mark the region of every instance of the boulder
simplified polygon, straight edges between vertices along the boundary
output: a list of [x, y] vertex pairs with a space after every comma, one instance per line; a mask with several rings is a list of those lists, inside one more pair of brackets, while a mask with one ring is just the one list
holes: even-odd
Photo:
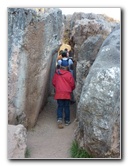
[[[9, 40], [8, 45], [9, 45], [8, 54], [9, 58], [8, 59], [8, 94], [9, 110], [12, 109], [16, 112], [16, 116], [18, 120], [17, 124], [18, 123], [24, 124], [27, 127], [33, 127], [36, 123], [39, 113], [44, 106], [47, 100], [47, 98], [50, 92], [49, 91], [52, 83], [48, 84], [49, 80], [52, 76], [50, 73], [52, 68], [53, 72], [55, 69], [55, 60], [57, 56], [57, 52], [61, 44], [61, 39], [62, 35], [61, 31], [62, 23], [62, 13], [60, 9], [54, 8], [49, 9], [44, 12], [39, 13], [35, 10], [27, 8], [8, 8], [8, 26], [9, 30], [8, 37]], [[10, 119], [11, 124], [15, 124]]]
[[25, 157], [26, 150], [27, 146], [27, 132], [26, 128], [22, 125], [16, 125], [18, 126], [12, 125], [8, 125], [8, 159], [24, 159]]
[[120, 158], [120, 29], [117, 29], [110, 34], [103, 43], [100, 49], [96, 59], [91, 67], [89, 72], [85, 80], [84, 79], [84, 84], [82, 88], [82, 92], [80, 96], [80, 100], [78, 104], [77, 112], [78, 120], [79, 118], [79, 123], [78, 127], [76, 131], [76, 138], [83, 147], [96, 158]]

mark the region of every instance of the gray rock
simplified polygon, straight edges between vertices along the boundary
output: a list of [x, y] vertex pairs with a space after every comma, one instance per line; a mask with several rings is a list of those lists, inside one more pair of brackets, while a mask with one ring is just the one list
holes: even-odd
[[77, 59], [78, 54], [81, 46], [86, 39], [90, 36], [94, 36], [99, 34], [103, 35], [104, 39], [107, 37], [118, 24], [116, 21], [108, 21], [106, 17], [102, 15], [98, 15], [91, 13], [86, 13], [88, 14], [82, 13], [74, 13], [72, 17], [71, 22], [70, 28], [71, 32], [70, 38], [74, 44], [74, 53]]
[[9, 106], [15, 110], [18, 119], [20, 123], [22, 122], [27, 127], [33, 127], [35, 124], [39, 113], [43, 107], [47, 100], [47, 98], [50, 92], [49, 91], [51, 84], [49, 86], [48, 82], [53, 73], [55, 69], [55, 60], [51, 60], [56, 58], [56, 54], [58, 50], [61, 43], [61, 39], [62, 35], [61, 33], [62, 21], [62, 13], [60, 9], [54, 8], [49, 9], [44, 12], [39, 14], [36, 10], [25, 8], [19, 8], [13, 9], [9, 8], [8, 12], [9, 18], [8, 27], [9, 25], [9, 32], [8, 36], [9, 40], [8, 46], [9, 44], [9, 62], [8, 73], [9, 80], [8, 82]]
[[104, 39], [102, 35], [97, 35], [95, 36], [91, 36], [87, 38], [89, 39], [85, 40], [85, 41], [82, 45], [78, 54], [77, 68], [76, 71], [77, 83], [75, 91], [75, 96], [78, 103], [79, 101], [80, 96], [82, 89], [83, 85], [87, 75], [88, 75], [90, 68], [95, 60], [96, 57], [101, 45], [102, 45]]
[[12, 125], [8, 125], [8, 159], [24, 159], [25, 157], [26, 150], [27, 146], [27, 132], [26, 128], [22, 125], [16, 125], [18, 126]]
[[[89, 73], [84, 82], [83, 86], [82, 91], [78, 105], [77, 113], [79, 121], [79, 125], [82, 124], [80, 129], [77, 130], [76, 136], [79, 142], [84, 141], [83, 145], [85, 149], [95, 157], [98, 158], [120, 158], [120, 54], [119, 47], [117, 47], [117, 42], [120, 47], [120, 31], [118, 30], [110, 34], [103, 43], [98, 54], [96, 59], [90, 69]], [[78, 137], [83, 132], [83, 138]]]

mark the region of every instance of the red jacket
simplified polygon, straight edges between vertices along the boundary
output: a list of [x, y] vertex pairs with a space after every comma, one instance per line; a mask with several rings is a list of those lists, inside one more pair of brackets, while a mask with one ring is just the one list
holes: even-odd
[[71, 93], [75, 88], [75, 82], [73, 77], [71, 73], [68, 71], [60, 69], [57, 69], [55, 73], [52, 80], [52, 83], [55, 88], [55, 94], [54, 98], [57, 100], [58, 99], [71, 99]]

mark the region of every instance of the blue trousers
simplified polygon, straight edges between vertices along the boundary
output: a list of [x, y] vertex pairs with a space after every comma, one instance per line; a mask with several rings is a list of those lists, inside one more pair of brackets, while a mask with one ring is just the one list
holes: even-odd
[[57, 102], [58, 106], [57, 111], [57, 121], [58, 119], [62, 120], [63, 118], [63, 110], [65, 115], [64, 121], [65, 120], [66, 121], [70, 121], [70, 100], [66, 99], [58, 99]]

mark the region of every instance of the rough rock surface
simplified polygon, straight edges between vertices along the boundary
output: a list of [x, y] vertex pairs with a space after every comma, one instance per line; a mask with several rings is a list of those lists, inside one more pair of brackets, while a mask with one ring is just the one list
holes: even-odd
[[18, 126], [12, 125], [8, 125], [8, 159], [21, 159], [23, 158], [24, 160], [27, 146], [27, 132], [26, 128], [22, 125], [16, 125]]
[[[50, 72], [52, 64], [54, 72], [55, 62], [51, 60], [58, 54], [56, 54], [61, 43], [61, 34], [62, 18], [62, 14], [60, 10], [56, 8], [57, 9], [50, 9], [46, 12], [39, 15], [35, 10], [22, 8], [9, 8], [8, 11], [9, 19], [8, 17], [9, 23], [8, 21], [9, 27], [8, 36], [9, 40], [8, 42], [9, 48], [8, 52], [9, 52], [8, 58], [9, 62], [8, 73], [8, 96], [9, 102], [8, 106], [9, 110], [9, 121], [11, 124], [14, 123], [10, 117], [17, 116], [17, 124], [21, 123], [28, 127], [31, 127], [35, 125], [39, 112], [46, 102], [47, 97], [49, 93], [49, 86], [48, 82], [50, 77]], [[14, 109], [14, 115], [12, 115], [11, 109]]]
[[104, 40], [103, 36], [99, 34], [100, 35], [91, 36], [86, 39], [88, 40], [85, 40], [80, 49], [78, 55], [77, 65], [76, 72], [77, 81], [76, 83], [75, 96], [78, 104], [79, 100], [81, 93], [84, 82], [84, 81], [86, 78], [89, 72], [90, 68], [95, 60], [98, 53], [99, 49], [101, 46]]
[[81, 20], [77, 20], [74, 27], [73, 28], [73, 29], [72, 33], [71, 38], [73, 38], [73, 42], [75, 43], [74, 50], [75, 55], [77, 56], [79, 52], [81, 45], [88, 37], [93, 36], [100, 34], [103, 35], [104, 40], [108, 35], [109, 35], [112, 30], [112, 27], [107, 23], [103, 21], [95, 20], [83, 19]]
[[94, 157], [99, 158], [120, 158], [120, 29], [117, 29], [110, 34], [103, 43], [98, 54], [96, 59], [91, 68], [88, 75], [85, 80], [80, 98], [80, 102], [78, 104], [77, 113], [79, 121], [79, 126], [76, 132], [76, 137], [79, 141], [81, 145], [87, 149], [89, 153], [93, 154]]

